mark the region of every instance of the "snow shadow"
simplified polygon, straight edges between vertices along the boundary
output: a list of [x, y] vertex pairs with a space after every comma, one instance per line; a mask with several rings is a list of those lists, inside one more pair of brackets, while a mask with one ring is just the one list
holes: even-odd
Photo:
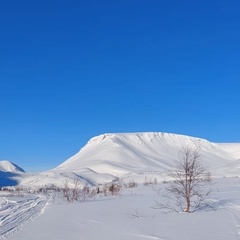
[[18, 175], [18, 174], [10, 172], [4, 172], [0, 171], [0, 187], [12, 186], [16, 186], [18, 183], [18, 181], [14, 178], [20, 175]]
[[210, 201], [198, 208], [197, 211], [201, 212], [204, 211], [204, 212], [207, 211], [216, 211], [221, 208], [228, 205], [231, 200], [232, 199], [226, 199], [222, 200], [216, 200]]

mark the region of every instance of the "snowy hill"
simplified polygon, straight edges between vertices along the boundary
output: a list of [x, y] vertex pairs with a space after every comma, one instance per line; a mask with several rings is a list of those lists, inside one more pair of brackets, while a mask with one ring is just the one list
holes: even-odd
[[155, 132], [149, 133], [133, 133], [105, 134], [92, 138], [88, 142], [78, 153], [70, 158], [54, 169], [37, 175], [28, 176], [22, 183], [24, 185], [45, 185], [54, 184], [63, 186], [64, 178], [69, 178], [73, 179], [78, 177], [82, 180], [82, 184], [86, 183], [93, 185], [100, 183], [108, 182], [118, 177], [130, 177], [155, 173], [159, 176], [163, 175], [172, 166], [174, 161], [178, 158], [178, 152], [185, 146], [201, 149], [201, 153], [203, 164], [214, 174], [218, 176], [233, 175], [240, 175], [240, 144], [222, 144], [212, 143], [204, 139], [174, 134]]
[[4, 161], [0, 161], [0, 172], [10, 172], [15, 173], [24, 172], [24, 170], [15, 164], [10, 162], [6, 160], [2, 160]]
[[22, 180], [22, 175], [24, 174], [24, 170], [15, 164], [12, 163], [8, 161], [4, 160], [5, 161], [0, 161], [0, 187], [7, 186], [13, 186], [17, 185], [20, 180], [21, 178]]
[[124, 174], [124, 173], [144, 171], [161, 171], [169, 168], [177, 157], [179, 151], [185, 146], [196, 148], [200, 148], [206, 165], [211, 169], [220, 167], [230, 163], [238, 158], [240, 155], [236, 156], [227, 151], [227, 147], [216, 144], [203, 139], [180, 135], [164, 133], [132, 133], [128, 134], [105, 134], [92, 138], [81, 151], [56, 168], [55, 170], [59, 170], [78, 171], [84, 168], [88, 168], [99, 173]]

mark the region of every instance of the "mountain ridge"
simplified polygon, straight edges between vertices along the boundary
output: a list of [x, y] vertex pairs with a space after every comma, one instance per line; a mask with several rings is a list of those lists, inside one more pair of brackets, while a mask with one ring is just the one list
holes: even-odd
[[[177, 153], [184, 147], [200, 148], [203, 153], [207, 151], [213, 152], [220, 157], [221, 159], [223, 155], [228, 155], [228, 152], [220, 147], [220, 145], [216, 143], [212, 143], [205, 139], [193, 137], [182, 135], [158, 132], [145, 132], [141, 133], [114, 133], [102, 134], [98, 136], [91, 138], [83, 148], [77, 153], [58, 166], [56, 169], [64, 169], [64, 167], [69, 167], [70, 169], [72, 164], [75, 169], [77, 165], [87, 161], [85, 158], [93, 158], [89, 155], [99, 154], [99, 152], [105, 153], [105, 157], [101, 155], [101, 159], [108, 160], [110, 159], [106, 155], [120, 154], [125, 151], [125, 155], [134, 155], [135, 158], [141, 159], [145, 157], [148, 158], [156, 159], [157, 155], [164, 155], [163, 158], [167, 158], [168, 156], [172, 158], [174, 153], [175, 157], [177, 157]], [[144, 147], [149, 150], [147, 154], [142, 150]], [[161, 154], [161, 150], [164, 150], [164, 154]], [[111, 155], [112, 159], [115, 157]]]
[[45, 186], [52, 185], [63, 186], [64, 179], [73, 179], [77, 177], [81, 180], [82, 185], [86, 184], [95, 185], [111, 181], [117, 178], [121, 178], [139, 176], [144, 173], [151, 173], [155, 172], [160, 181], [161, 178], [173, 165], [183, 147], [187, 147], [200, 149], [203, 165], [216, 176], [240, 176], [240, 143], [228, 144], [211, 142], [205, 139], [183, 135], [159, 132], [142, 132], [138, 133], [108, 133], [93, 137], [76, 154], [69, 158], [54, 169], [36, 174], [25, 174], [20, 182], [24, 186]]

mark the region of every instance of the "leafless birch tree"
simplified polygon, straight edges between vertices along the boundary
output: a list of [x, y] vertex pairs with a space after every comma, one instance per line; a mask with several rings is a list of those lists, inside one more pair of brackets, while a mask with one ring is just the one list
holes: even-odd
[[188, 213], [196, 210], [204, 206], [208, 197], [211, 192], [206, 186], [211, 182], [211, 175], [203, 165], [202, 166], [200, 150], [198, 149], [192, 149], [188, 147], [184, 147], [178, 154], [178, 158], [173, 169], [169, 171], [169, 176], [172, 180], [168, 187], [166, 188], [167, 192], [167, 197], [175, 204], [159, 204], [157, 205], [163, 207], [173, 210], [179, 208], [183, 211]]

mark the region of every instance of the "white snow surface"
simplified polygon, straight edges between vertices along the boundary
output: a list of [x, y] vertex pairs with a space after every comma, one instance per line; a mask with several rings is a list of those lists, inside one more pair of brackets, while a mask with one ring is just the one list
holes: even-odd
[[34, 186], [41, 186], [55, 184], [53, 185], [62, 186], [65, 178], [80, 178], [83, 185], [87, 183], [91, 185], [108, 182], [118, 177], [123, 178], [130, 175], [137, 175], [148, 172], [156, 172], [164, 175], [174, 163], [178, 156], [179, 151], [184, 147], [198, 148], [201, 151], [202, 161], [205, 166], [212, 174], [220, 177], [225, 176], [240, 176], [240, 143], [231, 144], [213, 143], [204, 139], [182, 135], [158, 132], [147, 132], [145, 133], [132, 133], [104, 134], [91, 138], [88, 142], [78, 153], [71, 157], [54, 169], [42, 173], [31, 175], [27, 175], [21, 180], [21, 185]]
[[222, 146], [220, 147], [222, 148], [226, 151], [228, 152], [235, 157], [239, 159], [240, 159], [240, 144], [238, 143], [223, 143], [218, 145]]
[[31, 219], [42, 213], [47, 202], [47, 197], [42, 195], [30, 195], [30, 194], [23, 196], [15, 196], [5, 192], [0, 194], [0, 240], [5, 238], [16, 231], [25, 223]]
[[[22, 226], [19, 230], [7, 237], [8, 240], [43, 240], [47, 239], [56, 240], [91, 240], [95, 239], [104, 240], [146, 240], [150, 239], [169, 240], [239, 240], [240, 232], [240, 183], [238, 178], [225, 178], [215, 180], [213, 195], [211, 199], [214, 209], [205, 209], [192, 213], [177, 213], [173, 212], [167, 213], [163, 210], [153, 209], [154, 201], [164, 201], [158, 193], [163, 189], [164, 184], [160, 184], [148, 186], [140, 185], [136, 188], [130, 189], [126, 189], [117, 196], [97, 196], [95, 200], [88, 201], [80, 203], [49, 203], [43, 214], [39, 216], [31, 221], [22, 221], [23, 218], [18, 218], [18, 213], [22, 212], [21, 207], [15, 207], [15, 211], [16, 221]], [[3, 223], [5, 216], [10, 216], [4, 212], [0, 211]], [[26, 205], [26, 209], [32, 206]], [[24, 200], [28, 203], [30, 200]]]

